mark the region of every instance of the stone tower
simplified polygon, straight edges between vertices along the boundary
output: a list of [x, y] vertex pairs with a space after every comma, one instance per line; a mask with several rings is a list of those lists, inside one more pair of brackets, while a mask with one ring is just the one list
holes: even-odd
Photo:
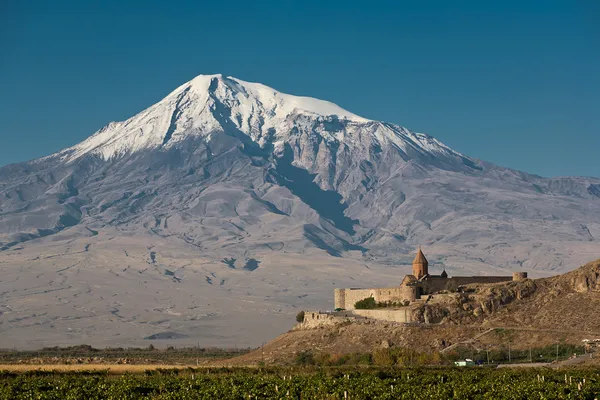
[[412, 265], [413, 274], [417, 279], [421, 279], [423, 276], [428, 275], [428, 262], [420, 248], [419, 248], [415, 258]]

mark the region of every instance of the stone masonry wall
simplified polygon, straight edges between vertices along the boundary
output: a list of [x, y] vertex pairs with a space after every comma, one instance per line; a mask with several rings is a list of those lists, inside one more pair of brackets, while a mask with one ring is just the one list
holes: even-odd
[[413, 321], [412, 315], [412, 311], [407, 307], [402, 307], [404, 308], [392, 309], [366, 310], [353, 310], [353, 314], [354, 314], [368, 318], [393, 322], [405, 323], [409, 323]]
[[456, 281], [458, 285], [464, 285], [477, 283], [484, 284], [498, 283], [505, 282], [514, 280], [512, 276], [474, 276], [470, 277], [453, 277], [449, 279]]
[[415, 287], [395, 287], [393, 288], [381, 288], [359, 289], [336, 289], [334, 292], [334, 303], [336, 308], [342, 308], [348, 310], [354, 310], [354, 306], [357, 301], [370, 297], [374, 298], [376, 302], [401, 302], [406, 300], [411, 301], [415, 301], [416, 291]]
[[521, 281], [527, 279], [527, 272], [513, 272], [513, 281]]
[[408, 306], [395, 309], [361, 310], [356, 310], [345, 312], [327, 313], [316, 311], [305, 311], [303, 322], [298, 324], [294, 327], [295, 330], [314, 329], [326, 326], [333, 326], [345, 323], [345, 322], [366, 323], [373, 320], [380, 321], [385, 321], [397, 323], [409, 323], [414, 321], [412, 311]]
[[512, 276], [475, 276], [444, 278], [437, 276], [432, 276], [421, 282], [419, 284], [422, 288], [422, 294], [427, 293], [433, 293], [444, 290], [446, 289], [449, 282], [454, 282], [457, 286], [471, 284], [485, 284], [506, 282], [514, 280]]
[[338, 314], [334, 315], [317, 311], [305, 311], [304, 318], [304, 322], [297, 324], [297, 329], [307, 329], [316, 328], [322, 326], [331, 326], [339, 324], [347, 321], [351, 321], [356, 320], [356, 317], [352, 316], [351, 313], [345, 314]]
[[345, 305], [346, 301], [345, 294], [347, 289], [335, 289], [334, 292], [334, 308], [337, 309], [341, 308], [342, 309], [346, 309]]

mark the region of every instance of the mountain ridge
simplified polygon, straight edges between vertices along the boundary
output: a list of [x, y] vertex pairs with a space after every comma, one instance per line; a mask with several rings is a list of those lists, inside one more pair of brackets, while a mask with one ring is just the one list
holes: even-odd
[[[425, 134], [411, 132], [397, 125], [370, 120], [355, 115], [330, 102], [308, 97], [295, 96], [283, 93], [261, 84], [247, 82], [231, 77], [218, 75], [201, 75], [182, 85], [152, 106], [124, 121], [112, 121], [83, 142], [50, 156], [66, 157], [69, 162], [87, 153], [100, 154], [105, 160], [119, 155], [119, 151], [114, 148], [116, 140], [124, 141], [117, 148], [133, 151], [156, 148], [167, 145], [173, 138], [185, 132], [189, 135], [206, 135], [211, 131], [222, 127], [221, 121], [215, 121], [213, 108], [224, 103], [231, 109], [230, 121], [262, 147], [265, 143], [265, 136], [276, 124], [280, 124], [290, 117], [304, 115], [329, 118], [334, 125], [337, 120], [370, 125], [375, 128], [374, 134], [380, 142], [402, 135], [403, 144], [424, 151], [457, 153], [430, 136]], [[325, 139], [343, 142], [345, 138], [340, 135], [334, 136], [328, 135]], [[109, 147], [108, 151], [101, 151], [105, 147]], [[148, 119], [155, 124], [146, 123]], [[117, 132], [122, 128], [124, 133]], [[396, 145], [401, 142], [391, 142]], [[156, 116], [162, 112], [163, 116]]]
[[[332, 287], [385, 287], [406, 274], [413, 249], [422, 245], [434, 270], [444, 268], [452, 275], [496, 275], [522, 269], [537, 277], [568, 270], [600, 256], [600, 178], [544, 178], [477, 160], [452, 150], [433, 138], [389, 123], [316, 114], [311, 100], [306, 107], [312, 112], [298, 112], [296, 97], [279, 97], [261, 85], [265, 98], [253, 94], [252, 85], [222, 78], [200, 78], [194, 91], [188, 82], [154, 105], [125, 121], [110, 124], [86, 141], [42, 159], [0, 168], [0, 283], [10, 289], [0, 292], [1, 332], [19, 332], [26, 341], [29, 323], [36, 324], [36, 340], [61, 337], [54, 328], [69, 329], [69, 312], [93, 322], [77, 329], [100, 342], [93, 329], [111, 330], [110, 343], [129, 342], [164, 331], [175, 332], [193, 340], [219, 336], [235, 343], [257, 344], [267, 330], [276, 331], [287, 328], [287, 319], [298, 308], [327, 309]], [[247, 317], [261, 322], [250, 334], [243, 320]], [[202, 96], [193, 92], [205, 88]]]
[[[154, 105], [124, 121], [112, 122], [81, 143], [34, 162], [0, 168], [0, 188], [9, 186], [10, 176], [25, 177], [23, 184], [31, 185], [32, 178], [48, 190], [30, 196], [42, 202], [45, 194], [58, 196], [57, 203], [63, 208], [54, 225], [40, 227], [39, 237], [70, 227], [84, 218], [81, 206], [90, 199], [80, 194], [77, 186], [88, 180], [95, 168], [125, 168], [133, 172], [136, 164], [147, 164], [145, 171], [164, 168], [185, 180], [175, 170], [187, 162], [187, 175], [197, 175], [200, 166], [203, 174], [198, 180], [230, 173], [226, 164], [211, 174], [208, 167], [224, 158], [233, 163], [247, 163], [262, 170], [261, 186], [274, 184], [285, 187], [320, 215], [333, 222], [331, 215], [342, 213], [333, 219], [339, 222], [346, 220], [344, 232], [354, 234], [354, 229], [347, 226], [348, 221], [360, 221], [366, 199], [368, 204], [373, 191], [390, 191], [394, 198], [390, 212], [404, 203], [408, 194], [418, 195], [410, 181], [422, 181], [457, 194], [459, 183], [439, 185], [442, 180], [464, 176], [479, 180], [476, 184], [486, 190], [490, 188], [526, 193], [533, 191], [543, 195], [600, 199], [600, 180], [592, 178], [544, 178], [500, 167], [462, 155], [428, 135], [415, 133], [397, 125], [364, 119], [329, 102], [284, 94], [261, 84], [247, 82], [218, 74], [199, 76], [180, 86]], [[96, 207], [103, 211], [136, 195], [126, 190], [115, 199], [103, 201]], [[18, 189], [14, 193], [24, 207], [14, 207], [13, 211], [28, 209], [26, 193], [31, 187]], [[370, 224], [365, 217], [364, 236], [378, 224]], [[352, 240], [342, 235], [341, 240], [363, 246], [359, 237]], [[35, 232], [21, 232], [21, 239], [36, 238]], [[1, 240], [2, 248], [24, 240]], [[47, 173], [34, 176], [37, 168], [45, 169]], [[148, 157], [162, 160], [163, 165], [152, 161]], [[235, 160], [229, 158], [231, 150], [236, 152]], [[309, 200], [323, 196], [323, 202]], [[4, 199], [13, 197], [4, 190]], [[327, 252], [338, 254], [339, 248]], [[283, 171], [295, 178], [282, 176]], [[512, 203], [509, 208], [521, 207]], [[330, 194], [337, 193], [336, 201]], [[47, 171], [61, 169], [59, 173]]]

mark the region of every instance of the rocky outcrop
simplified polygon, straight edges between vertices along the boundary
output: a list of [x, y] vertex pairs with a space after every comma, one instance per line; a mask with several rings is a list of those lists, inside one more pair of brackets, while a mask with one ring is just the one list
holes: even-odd
[[580, 293], [586, 293], [592, 291], [600, 291], [600, 261], [596, 261], [590, 263], [575, 271], [566, 275], [565, 277], [568, 281], [568, 285], [576, 291]]
[[419, 307], [413, 311], [413, 317], [416, 322], [427, 324], [436, 324], [441, 322], [450, 314], [450, 310], [441, 306], [435, 305], [426, 305]]

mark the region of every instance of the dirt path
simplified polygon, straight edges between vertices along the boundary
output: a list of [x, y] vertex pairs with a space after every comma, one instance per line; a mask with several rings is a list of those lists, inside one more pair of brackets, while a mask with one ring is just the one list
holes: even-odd
[[591, 336], [595, 336], [600, 337], [600, 333], [596, 332], [579, 330], [563, 330], [559, 329], [539, 328], [520, 327], [506, 326], [496, 326], [489, 328], [493, 330], [498, 329], [521, 331], [547, 332], [553, 333], [576, 334], [587, 334]]
[[564, 360], [552, 365], [552, 368], [558, 368], [567, 366], [571, 366], [581, 364], [593, 358], [593, 353], [589, 353], [591, 354], [587, 354], [581, 355], [571, 359]]

